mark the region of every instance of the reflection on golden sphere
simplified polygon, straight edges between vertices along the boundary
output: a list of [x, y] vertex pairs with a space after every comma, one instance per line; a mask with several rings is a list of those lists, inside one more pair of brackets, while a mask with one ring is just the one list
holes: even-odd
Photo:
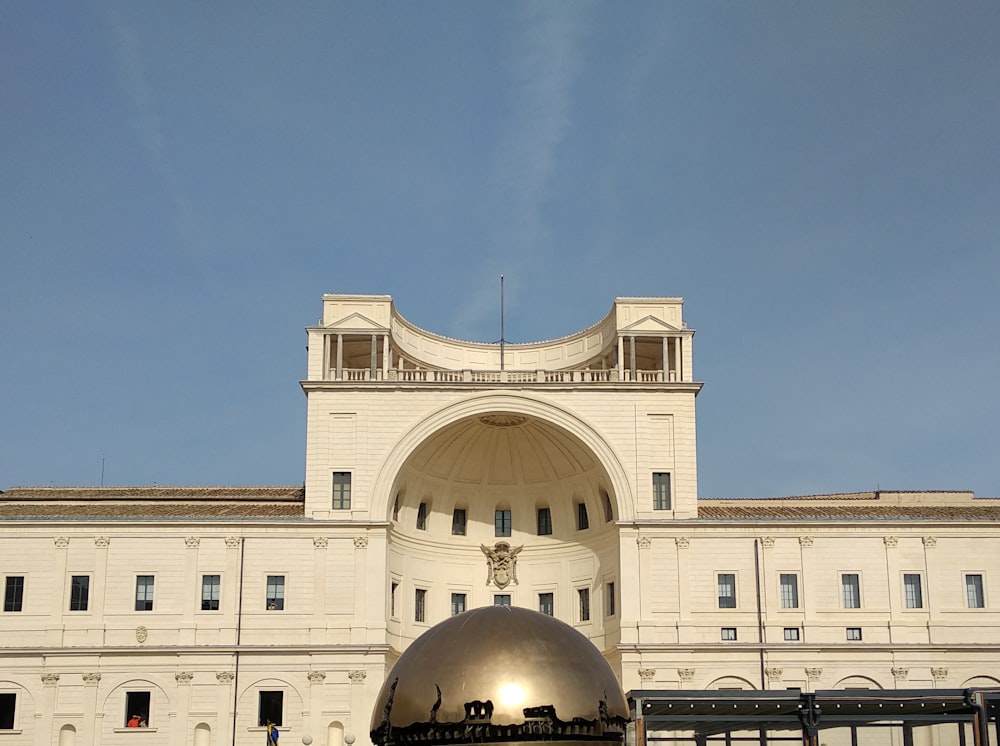
[[516, 607], [488, 606], [456, 615], [428, 630], [405, 651], [391, 671], [377, 699], [372, 719], [372, 738], [377, 745], [418, 741], [431, 744], [480, 740], [577, 740], [582, 736], [620, 743], [628, 713], [626, 698], [610, 666], [594, 645], [572, 627], [547, 615]]

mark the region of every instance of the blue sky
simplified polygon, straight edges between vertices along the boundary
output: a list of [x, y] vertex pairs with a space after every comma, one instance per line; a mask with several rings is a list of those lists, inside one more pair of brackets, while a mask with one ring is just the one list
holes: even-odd
[[103, 458], [105, 484], [297, 484], [304, 474], [304, 327], [319, 317], [323, 292], [390, 293], [404, 316], [428, 330], [475, 341], [498, 340], [498, 276], [506, 275], [506, 339], [525, 342], [570, 334], [600, 319], [619, 295], [681, 295], [695, 337], [695, 373], [706, 385], [698, 399], [700, 493], [705, 496], [761, 496], [875, 489], [971, 489], [983, 496], [1000, 496], [1000, 301], [1000, 2], [974, 1], [486, 3], [10, 2], [0, 3], [0, 486], [99, 484]]

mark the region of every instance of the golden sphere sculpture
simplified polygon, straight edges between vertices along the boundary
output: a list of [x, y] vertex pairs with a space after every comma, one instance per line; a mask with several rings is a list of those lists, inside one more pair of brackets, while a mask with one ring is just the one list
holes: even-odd
[[487, 742], [508, 743], [537, 740], [622, 743], [629, 712], [625, 696], [608, 662], [589, 640], [565, 623], [538, 612], [509, 606], [488, 606], [461, 613], [434, 626], [415, 641], [396, 662], [378, 696], [372, 718], [371, 739], [378, 746], [422, 745]]

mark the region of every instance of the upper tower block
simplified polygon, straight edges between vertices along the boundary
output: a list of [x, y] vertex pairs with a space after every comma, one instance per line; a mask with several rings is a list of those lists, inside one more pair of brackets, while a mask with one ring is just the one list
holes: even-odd
[[397, 312], [390, 296], [328, 294], [323, 297], [323, 315], [317, 327], [309, 327], [308, 382], [404, 382], [501, 384], [617, 382], [656, 383], [693, 383], [692, 344], [694, 332], [683, 322], [681, 298], [616, 298], [610, 312], [596, 324], [579, 332], [555, 340], [503, 345], [460, 341], [429, 332], [412, 324]]

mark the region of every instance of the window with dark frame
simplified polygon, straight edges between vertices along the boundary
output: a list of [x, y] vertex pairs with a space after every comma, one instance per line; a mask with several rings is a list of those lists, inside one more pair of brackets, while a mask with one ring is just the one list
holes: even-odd
[[466, 535], [467, 529], [467, 514], [465, 508], [456, 508], [453, 512], [452, 529], [451, 531], [452, 535]]
[[609, 582], [606, 584], [607, 592], [606, 616], [614, 616], [616, 612], [616, 605], [615, 582]]
[[337, 510], [346, 510], [351, 508], [351, 494], [352, 472], [332, 472], [332, 509]]
[[396, 582], [392, 582], [390, 589], [390, 617], [395, 618], [396, 616], [396, 598], [398, 586], [399, 584]]
[[846, 630], [846, 639], [850, 641], [862, 641], [862, 629], [858, 627], [847, 627]]
[[652, 476], [653, 486], [653, 506], [654, 510], [671, 510], [671, 484], [670, 473], [666, 472], [654, 472]]
[[4, 608], [4, 612], [21, 612], [23, 607], [24, 576], [5, 576]]
[[451, 593], [451, 615], [456, 615], [466, 611], [466, 607], [467, 595], [464, 593]]
[[425, 622], [426, 589], [424, 589], [415, 589], [414, 622]]
[[581, 588], [577, 590], [579, 606], [578, 610], [579, 614], [579, 621], [585, 622], [590, 620], [590, 592], [589, 588]]
[[799, 641], [800, 637], [800, 632], [799, 628], [795, 627], [786, 627], [783, 631], [784, 641]]
[[904, 602], [906, 608], [915, 609], [923, 608], [921, 575], [914, 573], [905, 573], [903, 577], [904, 585]]
[[16, 693], [0, 693], [0, 730], [13, 730], [15, 725], [16, 703]]
[[416, 522], [416, 529], [421, 530], [427, 530], [428, 506], [426, 502], [421, 502], [418, 507]]
[[512, 528], [512, 515], [510, 509], [495, 509], [495, 537], [510, 537]]
[[221, 575], [202, 575], [202, 586], [201, 609], [205, 611], [212, 611], [219, 610], [220, 606], [221, 584]]
[[281, 575], [268, 575], [266, 582], [266, 608], [268, 611], [275, 610], [283, 610], [285, 602], [285, 576]]
[[554, 594], [550, 592], [548, 593], [542, 593], [538, 594], [539, 605], [538, 608], [539, 612], [550, 616], [554, 616]]
[[799, 608], [798, 589], [798, 576], [793, 573], [781, 573], [779, 579], [780, 588], [781, 608]]
[[[151, 693], [147, 691], [126, 691], [125, 703], [124, 724], [127, 727], [149, 727], [150, 723], [150, 709]], [[130, 722], [134, 724], [129, 725]]]
[[861, 608], [860, 585], [860, 579], [858, 573], [845, 573], [841, 575], [842, 594], [842, 604], [843, 608]]
[[270, 723], [276, 726], [283, 726], [283, 691], [267, 691], [261, 690], [259, 694], [258, 719], [258, 725], [263, 727]]
[[965, 574], [967, 608], [985, 608], [985, 598], [982, 574]]
[[546, 535], [551, 535], [553, 532], [553, 526], [552, 522], [551, 511], [549, 507], [542, 507], [537, 509], [537, 535], [541, 536]]
[[611, 500], [607, 492], [602, 489], [600, 493], [603, 502], [605, 514], [605, 521], [609, 523], [614, 521], [614, 513]]
[[582, 502], [578, 502], [576, 505], [577, 517], [577, 530], [585, 530], [589, 528], [589, 521], [586, 503]]
[[734, 627], [722, 627], [721, 630], [721, 640], [726, 641], [737, 641], [737, 629]]
[[71, 578], [69, 611], [84, 611], [88, 610], [89, 602], [89, 595], [90, 577], [86, 575], [73, 575]]
[[736, 587], [736, 576], [732, 573], [719, 573], [717, 576], [718, 590], [718, 609], [737, 608]]
[[509, 607], [512, 603], [512, 599], [510, 594], [494, 594], [493, 603], [494, 606], [505, 606]]
[[153, 611], [154, 580], [154, 576], [150, 575], [137, 575], [136, 580], [135, 611]]

